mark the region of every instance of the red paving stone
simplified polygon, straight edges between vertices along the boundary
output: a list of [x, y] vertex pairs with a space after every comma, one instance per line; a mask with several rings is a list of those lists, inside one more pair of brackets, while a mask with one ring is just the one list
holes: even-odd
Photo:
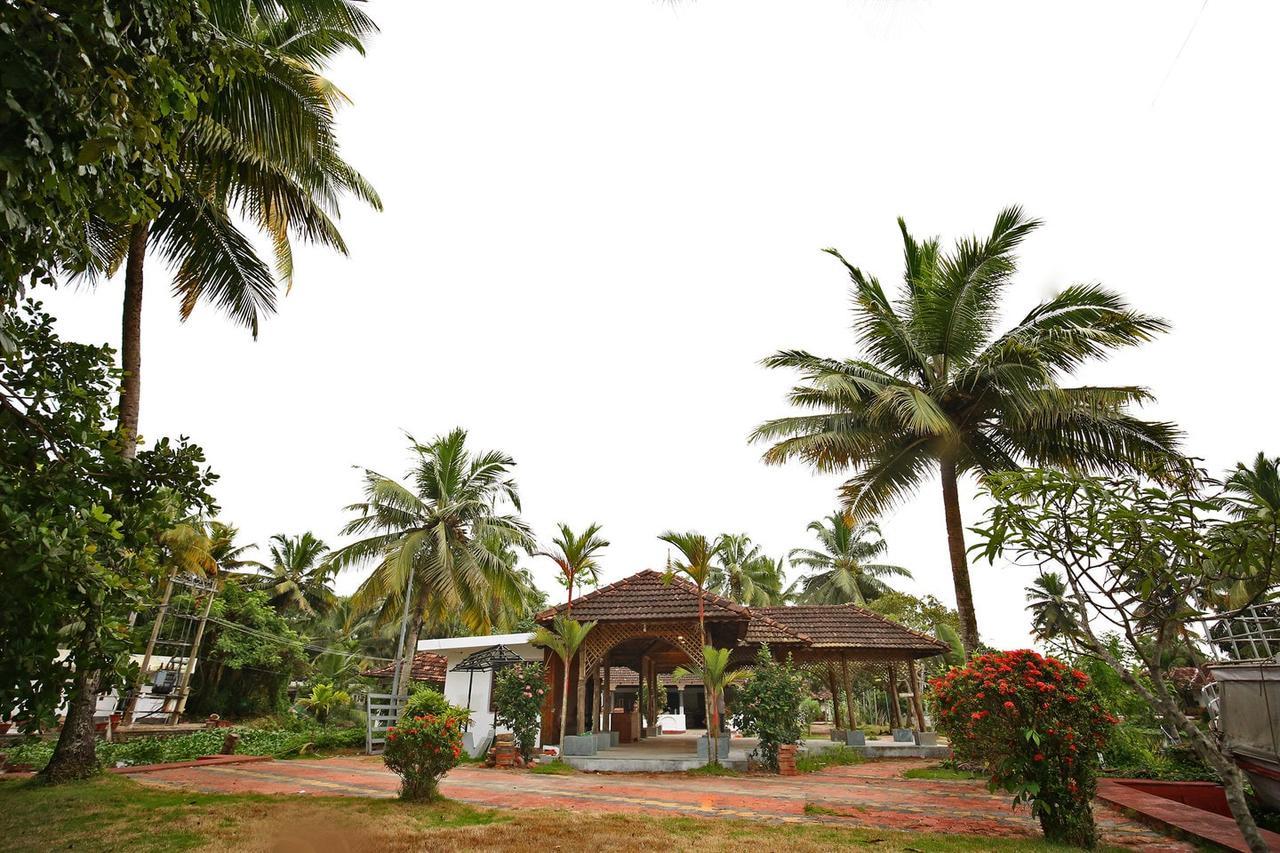
[[[1011, 810], [1008, 797], [989, 793], [982, 782], [903, 779], [903, 770], [932, 764], [923, 760], [875, 761], [793, 777], [757, 775], [734, 777], [694, 777], [677, 774], [600, 774], [546, 775], [463, 766], [450, 772], [441, 785], [442, 793], [451, 798], [481, 806], [500, 808], [538, 808], [736, 818], [782, 822], [806, 821], [903, 831], [953, 833], [992, 837], [1038, 837], [1038, 826], [1025, 809]], [[385, 797], [395, 796], [399, 779], [383, 767], [379, 758], [344, 757], [328, 759], [266, 762], [258, 764], [186, 767], [135, 775], [144, 784], [232, 793]], [[1194, 846], [1167, 837], [1099, 802], [1094, 810], [1104, 842], [1157, 853], [1194, 850]], [[835, 814], [806, 815], [805, 805], [813, 804]]]

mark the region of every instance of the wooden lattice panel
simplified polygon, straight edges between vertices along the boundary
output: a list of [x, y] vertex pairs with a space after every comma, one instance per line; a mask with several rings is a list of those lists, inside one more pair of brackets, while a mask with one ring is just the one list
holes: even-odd
[[698, 623], [687, 624], [681, 623], [604, 622], [598, 624], [588, 635], [580, 651], [586, 671], [593, 672], [602, 665], [609, 653], [620, 644], [637, 639], [649, 639], [662, 640], [684, 653], [694, 665], [702, 665], [702, 652], [695, 638], [698, 634]]

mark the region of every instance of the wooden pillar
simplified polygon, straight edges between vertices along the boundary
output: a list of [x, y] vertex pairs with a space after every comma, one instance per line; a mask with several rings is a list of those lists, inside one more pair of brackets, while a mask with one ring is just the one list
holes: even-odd
[[603, 730], [600, 723], [601, 707], [601, 693], [602, 687], [599, 666], [593, 668], [591, 683], [592, 687], [592, 712], [591, 716], [592, 724], [592, 731], [597, 733]]
[[842, 722], [841, 703], [835, 671], [833, 665], [827, 664], [827, 677], [828, 687], [832, 696], [833, 723], [836, 730], [843, 728]]
[[608, 731], [612, 731], [612, 712], [614, 704], [611, 681], [611, 665], [607, 657], [603, 664], [603, 697], [604, 701], [603, 716], [603, 725], [602, 730]]
[[649, 667], [648, 696], [648, 719], [651, 733], [655, 735], [658, 733], [657, 728], [657, 685], [658, 681], [656, 667], [651, 658]]
[[908, 661], [908, 676], [910, 680], [913, 710], [916, 718], [917, 726], [919, 731], [924, 731], [926, 726], [925, 721], [921, 696], [920, 696], [918, 675], [916, 661], [913, 659]]
[[585, 663], [585, 657], [581, 651], [577, 654], [577, 682], [575, 692], [575, 716], [573, 720], [572, 734], [581, 734], [586, 731], [586, 718], [585, 695], [587, 677]]
[[901, 728], [901, 718], [898, 697], [898, 693], [896, 673], [896, 665], [892, 662], [888, 664], [888, 674], [886, 684], [889, 701], [890, 719], [890, 724], [892, 728]]
[[846, 707], [849, 731], [855, 729], [857, 725], [853, 699], [852, 686], [849, 675], [847, 659], [843, 653], [841, 656], [841, 665], [842, 677], [846, 695]]
[[562, 689], [563, 671], [558, 657], [548, 650], [544, 654], [544, 663], [546, 667], [547, 681], [541, 713], [541, 743], [545, 745], [559, 743], [560, 694]]
[[636, 702], [636, 708], [637, 716], [640, 717], [640, 737], [644, 738], [648, 737], [648, 730], [643, 718], [647, 710], [644, 705], [640, 700], [642, 689], [647, 683], [648, 672], [649, 668], [649, 658], [647, 656], [640, 658], [640, 665], [638, 675]]

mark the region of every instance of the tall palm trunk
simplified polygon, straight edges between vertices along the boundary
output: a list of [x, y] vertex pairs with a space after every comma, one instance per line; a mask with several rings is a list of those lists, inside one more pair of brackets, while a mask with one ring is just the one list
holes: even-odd
[[122, 318], [121, 353], [123, 376], [121, 381], [119, 403], [119, 428], [122, 435], [124, 456], [131, 458], [135, 455], [138, 430], [140, 403], [141, 333], [145, 257], [149, 232], [149, 223], [141, 222], [132, 226], [126, 264]]
[[561, 658], [563, 673], [562, 695], [560, 721], [560, 736], [559, 743], [562, 753], [564, 747], [563, 743], [566, 735], [568, 703], [568, 698], [570, 682], [569, 667], [569, 660]]
[[957, 607], [962, 629], [962, 641], [967, 655], [975, 654], [979, 644], [978, 630], [969, 573], [968, 560], [965, 545], [963, 525], [960, 512], [957, 475], [954, 457], [950, 455], [943, 455], [940, 465], [946, 526], [950, 559], [953, 577]]

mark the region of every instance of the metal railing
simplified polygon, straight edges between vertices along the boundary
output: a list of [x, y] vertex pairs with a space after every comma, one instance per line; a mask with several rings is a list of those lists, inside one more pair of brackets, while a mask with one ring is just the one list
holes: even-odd
[[1220, 614], [1200, 620], [1200, 641], [1212, 661], [1221, 663], [1280, 660], [1280, 604], [1270, 603], [1255, 605], [1225, 614]]

